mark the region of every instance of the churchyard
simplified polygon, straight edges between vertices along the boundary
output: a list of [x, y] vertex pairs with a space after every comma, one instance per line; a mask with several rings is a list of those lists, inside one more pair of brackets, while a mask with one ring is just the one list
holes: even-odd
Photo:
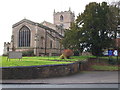
[[70, 75], [83, 71], [118, 71], [118, 64], [116, 60], [116, 56], [115, 58], [114, 56], [112, 61], [109, 60], [109, 58], [103, 57], [102, 58], [100, 57], [98, 58], [94, 56], [73, 56], [69, 57], [65, 56], [65, 53], [64, 53], [60, 56], [23, 56], [21, 59], [17, 58], [9, 58], [9, 54], [8, 56], [0, 56], [1, 59], [0, 66], [1, 64], [0, 68], [2, 68], [2, 79], [28, 79], [41, 78], [58, 77], [69, 75]]
[[[67, 64], [80, 61], [85, 61], [89, 59], [90, 58], [97, 58], [94, 56], [73, 56], [69, 59], [60, 59], [59, 56], [43, 56], [45, 57], [41, 56], [29, 56], [31, 57], [26, 56], [22, 57], [22, 58], [21, 60], [17, 59], [10, 59], [10, 61], [7, 61], [7, 56], [0, 56], [1, 60], [0, 63], [0, 67], [5, 67], [20, 66], [35, 66], [46, 65], [50, 65], [63, 64]], [[109, 57], [105, 56], [107, 57], [99, 57], [99, 59], [97, 60], [91, 59], [90, 63], [91, 62], [93, 62], [89, 64], [89, 69], [87, 70], [108, 70], [112, 71], [114, 70], [118, 70], [118, 66], [113, 64], [109, 64]], [[116, 57], [112, 57], [115, 62], [116, 62]]]
[[43, 56], [37, 56], [39, 57], [36, 56], [32, 57], [34, 56], [28, 57], [23, 57], [21, 60], [17, 59], [10, 59], [10, 61], [7, 60], [7, 56], [1, 56], [2, 61], [0, 62], [1, 64], [0, 65], [3, 67], [18, 66], [31, 66], [40, 65], [44, 65], [59, 64], [63, 64], [72, 63], [72, 62], [85, 60], [89, 57], [95, 57], [93, 56], [79, 56], [81, 57], [77, 56], [72, 56], [71, 59], [60, 59], [59, 56], [47, 56], [41, 57]]
[[21, 52], [9, 52], [7, 56], [1, 56], [1, 62], [2, 74], [2, 78], [5, 79], [26, 79], [43, 78], [53, 77], [62, 76], [71, 75], [77, 73], [81, 71], [102, 71], [114, 71], [118, 70], [118, 64], [117, 60], [120, 59], [115, 57], [116, 56], [103, 57], [96, 57], [92, 55], [88, 55], [84, 56], [82, 55], [78, 56], [74, 56], [74, 55], [73, 51], [69, 49], [65, 49], [60, 56], [23, 56]]

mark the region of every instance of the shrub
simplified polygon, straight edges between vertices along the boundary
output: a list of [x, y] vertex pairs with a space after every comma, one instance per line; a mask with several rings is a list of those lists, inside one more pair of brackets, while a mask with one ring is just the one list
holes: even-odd
[[65, 49], [63, 52], [63, 53], [60, 57], [60, 59], [69, 59], [71, 55], [72, 56], [73, 55], [73, 51], [69, 49]]
[[8, 56], [8, 54], [4, 54], [1, 56]]
[[74, 51], [74, 56], [79, 56], [79, 51]]
[[65, 49], [63, 53], [66, 57], [69, 57], [73, 55], [73, 51], [69, 49]]
[[32, 50], [30, 51], [22, 51], [22, 55], [25, 56], [34, 56], [34, 51]]

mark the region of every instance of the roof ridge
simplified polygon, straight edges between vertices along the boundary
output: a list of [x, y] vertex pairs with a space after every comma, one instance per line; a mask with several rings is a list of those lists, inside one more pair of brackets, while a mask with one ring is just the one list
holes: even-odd
[[24, 22], [27, 22], [31, 24], [36, 25], [36, 24], [40, 27], [45, 29], [46, 30], [51, 30], [58, 34], [59, 36], [64, 37], [61, 35], [55, 30], [42, 24], [35, 22], [32, 21], [27, 19], [22, 19], [22, 20], [12, 25], [14, 26], [11, 27], [15, 27]]
[[[42, 23], [46, 22], [55, 26], [56, 26], [56, 25], [52, 23], [47, 21], [43, 21]], [[40, 22], [40, 24], [41, 24], [41, 23]]]
[[28, 19], [25, 18], [16, 23], [12, 25], [14, 27], [26, 21], [28, 21], [34, 24], [37, 24], [37, 22], [32, 21]]

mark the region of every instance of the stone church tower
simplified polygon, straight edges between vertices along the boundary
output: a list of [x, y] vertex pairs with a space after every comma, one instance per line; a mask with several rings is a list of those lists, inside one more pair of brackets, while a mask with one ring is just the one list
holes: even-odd
[[75, 18], [75, 16], [73, 12], [72, 13], [70, 9], [67, 11], [55, 12], [55, 9], [54, 12], [53, 17], [54, 21], [54, 24], [62, 27], [65, 29], [69, 29], [69, 27], [70, 27], [72, 22], [74, 22]]

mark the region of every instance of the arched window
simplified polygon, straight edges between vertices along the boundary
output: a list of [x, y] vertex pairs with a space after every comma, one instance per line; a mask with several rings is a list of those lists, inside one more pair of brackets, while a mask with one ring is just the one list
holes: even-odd
[[30, 47], [30, 39], [31, 33], [29, 28], [25, 26], [23, 26], [19, 31], [19, 43], [18, 41], [19, 45], [18, 43], [19, 47]]
[[60, 16], [60, 21], [63, 21], [64, 17], [63, 19], [63, 15]]

